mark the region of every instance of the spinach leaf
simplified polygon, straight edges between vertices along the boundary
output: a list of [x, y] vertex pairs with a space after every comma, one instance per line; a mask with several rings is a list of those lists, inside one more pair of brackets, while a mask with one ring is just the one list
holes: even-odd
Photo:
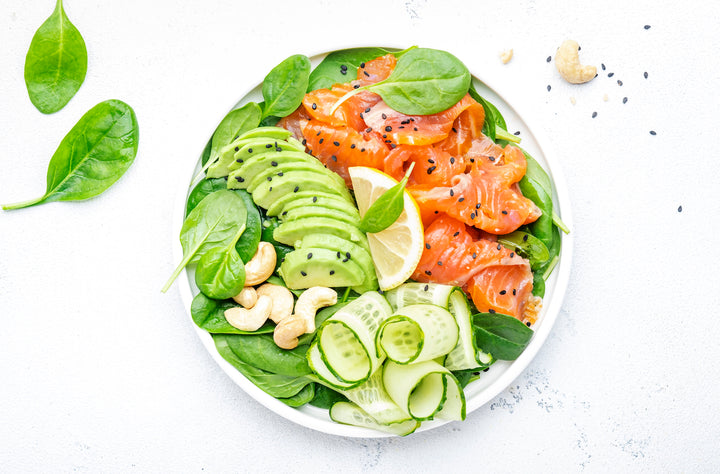
[[294, 248], [276, 241], [273, 236], [274, 229], [278, 227], [280, 223], [278, 219], [274, 217], [267, 217], [263, 220], [262, 229], [262, 241], [271, 243], [275, 249], [277, 257], [276, 266], [275, 270], [277, 271], [282, 263], [286, 255], [294, 250]]
[[464, 389], [467, 385], [471, 382], [480, 378], [480, 374], [482, 370], [487, 367], [477, 367], [477, 368], [452, 371], [453, 374]]
[[[236, 193], [244, 200], [247, 211], [246, 229], [236, 244], [236, 249], [240, 257], [244, 262], [248, 262], [254, 255], [257, 250], [261, 238], [262, 230], [262, 222], [260, 213], [257, 207], [254, 203], [250, 194], [246, 190], [237, 189], [232, 191]], [[208, 195], [214, 192], [227, 189], [227, 180], [223, 178], [213, 178], [200, 181], [190, 193], [187, 200], [186, 207], [186, 216]]]
[[259, 388], [275, 398], [288, 398], [293, 397], [299, 393], [304, 387], [313, 382], [305, 377], [298, 377], [276, 374], [254, 367], [241, 359], [233, 352], [228, 343], [228, 338], [234, 337], [230, 335], [217, 334], [213, 336], [216, 347], [220, 355]]
[[415, 48], [408, 51], [400, 57], [395, 68], [388, 78], [382, 81], [355, 89], [349, 92], [333, 105], [330, 112], [334, 113], [338, 106], [357, 93], [366, 90], [379, 94], [391, 109], [409, 115], [430, 115], [447, 110], [463, 98], [469, 89], [471, 77], [467, 68], [459, 59], [445, 51], [423, 48]]
[[207, 143], [201, 155], [201, 163], [204, 167], [208, 161], [210, 157], [210, 155], [212, 144], [212, 137]]
[[480, 313], [473, 316], [473, 324], [477, 347], [492, 354], [495, 359], [504, 360], [515, 360], [522, 352], [529, 343], [533, 333], [531, 329], [514, 317], [497, 313]]
[[319, 408], [328, 409], [335, 403], [341, 401], [347, 401], [348, 399], [343, 395], [326, 386], [319, 384], [315, 384], [315, 393], [314, 398], [310, 402], [310, 404]]
[[359, 227], [361, 231], [368, 233], [377, 233], [389, 227], [399, 218], [402, 213], [404, 208], [405, 192], [405, 187], [414, 166], [412, 162], [404, 178], [397, 184], [393, 186], [378, 197], [367, 210], [360, 222]]
[[553, 243], [553, 232], [552, 234], [553, 224], [552, 220], [553, 204], [551, 198], [545, 191], [541, 185], [526, 175], [518, 183], [523, 196], [534, 202], [542, 211], [542, 215], [534, 222], [528, 226], [532, 234], [543, 242], [549, 250]]
[[553, 187], [549, 176], [546, 172], [540, 165], [531, 155], [521, 148], [526, 160], [527, 166], [525, 177], [526, 176], [531, 179], [541, 187], [548, 196], [552, 196]]
[[244, 331], [234, 327], [228, 323], [224, 315], [224, 310], [238, 306], [233, 300], [224, 300], [220, 301], [208, 297], [202, 293], [198, 293], [193, 300], [191, 306], [191, 316], [196, 325], [207, 332], [217, 334], [256, 334], [273, 333], [275, 325], [268, 321], [260, 328], [253, 332]]
[[80, 33], [68, 18], [63, 8], [62, 0], [57, 0], [55, 10], [34, 34], [26, 57], [24, 75], [30, 100], [40, 112], [47, 114], [54, 113], [63, 108], [76, 93], [84, 81], [87, 70], [87, 52], [85, 43]]
[[24, 208], [46, 202], [61, 201], [84, 200], [102, 193], [121, 177], [133, 162], [137, 152], [139, 131], [136, 117], [132, 108], [123, 102], [116, 100], [109, 100], [98, 104], [85, 114], [63, 139], [50, 161], [47, 174], [47, 184], [46, 193], [42, 197], [24, 202], [3, 206], [5, 210]]
[[263, 334], [259, 335], [226, 335], [226, 343], [235, 355], [244, 362], [262, 370], [282, 375], [300, 377], [311, 373], [306, 357], [308, 346], [300, 346], [290, 350], [281, 349], [275, 343], [271, 334]]
[[226, 247], [216, 247], [209, 250], [200, 258], [195, 274], [195, 281], [201, 292], [212, 298], [221, 299], [230, 298], [240, 293], [244, 286], [245, 280], [245, 265], [235, 248], [235, 244], [240, 235], [246, 229], [243, 224], [236, 239]]
[[[327, 55], [319, 65], [310, 74], [307, 92], [330, 87], [337, 83], [344, 83], [356, 79], [356, 71], [362, 63], [367, 62], [390, 53], [386, 49], [374, 48], [359, 48], [335, 51]], [[348, 71], [351, 71], [351, 77], [347, 76]]]
[[538, 271], [533, 272], [533, 284], [532, 295], [540, 297], [544, 297], [546, 287], [545, 284], [545, 280], [542, 272], [538, 270]]
[[202, 164], [213, 163], [219, 158], [221, 149], [229, 144], [239, 135], [255, 128], [260, 124], [262, 112], [258, 104], [251, 102], [239, 108], [230, 111], [222, 120], [216, 129], [212, 136], [209, 160]]
[[265, 103], [263, 108], [262, 119], [269, 116], [284, 117], [295, 111], [301, 103], [307, 89], [310, 74], [311, 64], [308, 58], [303, 55], [292, 55], [270, 71], [263, 81], [262, 92]]
[[532, 268], [536, 269], [550, 258], [549, 250], [541, 240], [529, 233], [521, 231], [516, 231], [509, 234], [498, 236], [498, 242], [519, 255], [528, 259]]
[[311, 384], [306, 385], [302, 390], [292, 397], [286, 398], [279, 398], [279, 400], [291, 407], [298, 407], [306, 404], [312, 400], [315, 396], [315, 387], [318, 385], [314, 383], [309, 383]]
[[234, 192], [227, 190], [223, 190], [212, 193], [200, 202], [187, 217], [182, 226], [180, 238], [183, 249], [183, 259], [173, 273], [161, 291], [166, 292], [185, 266], [198, 261], [204, 253], [215, 247], [226, 246], [235, 241], [238, 229], [246, 223], [247, 211], [243, 200]]
[[498, 109], [490, 102], [481, 97], [471, 82], [469, 92], [470, 96], [483, 106], [485, 113], [485, 118], [482, 131], [485, 135], [489, 137], [494, 141], [502, 140], [514, 143], [521, 143], [521, 138], [507, 132], [507, 126], [504, 118]]

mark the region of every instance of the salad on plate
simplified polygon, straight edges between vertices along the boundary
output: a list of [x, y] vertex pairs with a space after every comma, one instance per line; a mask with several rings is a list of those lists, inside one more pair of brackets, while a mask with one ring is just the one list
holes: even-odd
[[326, 410], [333, 421], [397, 435], [411, 434], [426, 420], [463, 420], [466, 416], [466, 390], [498, 361], [514, 361], [531, 341], [534, 325], [541, 316], [546, 282], [559, 260], [563, 233], [569, 231], [553, 207], [553, 181], [537, 161], [520, 147], [520, 137], [510, 133], [500, 111], [477, 92], [468, 68], [449, 52], [413, 47], [400, 51], [368, 47], [330, 52], [315, 68], [305, 55], [292, 55], [269, 72], [261, 86], [262, 101], [243, 100], [222, 119], [204, 151], [185, 203], [185, 216], [180, 234], [183, 257], [163, 291], [185, 270], [194, 283], [191, 316], [196, 325], [209, 333], [219, 354], [254, 385], [292, 408], [309, 405]]

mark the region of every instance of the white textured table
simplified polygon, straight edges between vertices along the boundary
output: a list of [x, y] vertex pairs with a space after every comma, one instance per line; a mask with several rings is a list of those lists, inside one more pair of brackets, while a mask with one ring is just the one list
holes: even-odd
[[[473, 472], [662, 471], [707, 472], [720, 470], [719, 350], [720, 170], [717, 112], [720, 105], [720, 38], [716, 24], [720, 8], [698, 0], [671, 7], [670, 2], [547, 2], [373, 1], [365, 3], [276, 1], [253, 6], [247, 1], [172, 2], [65, 0], [67, 13], [86, 39], [89, 55], [89, 73], [80, 91], [64, 110], [50, 116], [41, 115], [28, 100], [23, 79], [24, 58], [32, 35], [53, 9], [52, 0], [0, 2], [0, 203], [24, 200], [43, 193], [47, 163], [61, 138], [88, 108], [107, 98], [120, 98], [134, 107], [140, 124], [141, 143], [136, 162], [122, 180], [100, 197], [81, 203], [56, 203], [0, 215], [0, 471], [158, 472], [241, 471], [442, 472], [454, 468]], [[165, 296], [158, 291], [175, 265], [171, 255], [171, 217], [177, 186], [217, 121], [249, 84], [291, 53], [309, 54], [360, 43], [446, 48], [502, 88], [510, 102], [532, 111], [558, 152], [572, 200], [576, 248], [571, 283], [556, 327], [539, 355], [509, 389], [465, 420], [404, 439], [370, 440], [335, 438], [291, 424], [250, 399], [220, 371], [198, 341], [175, 288]], [[583, 61], [608, 68], [589, 84], [575, 87], [562, 82], [547, 58], [566, 37], [581, 43]], [[513, 47], [514, 60], [502, 66], [497, 54]]]

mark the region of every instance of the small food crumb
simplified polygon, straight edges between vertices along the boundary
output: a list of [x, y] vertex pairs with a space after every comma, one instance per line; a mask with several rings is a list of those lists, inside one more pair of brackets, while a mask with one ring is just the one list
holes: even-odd
[[607, 102], [609, 99], [608, 95], [606, 94], [604, 94], [603, 99], [603, 101]]
[[679, 213], [682, 212], [682, 205], [680, 205], [677, 210]]
[[499, 56], [503, 64], [506, 64], [512, 59], [513, 55], [513, 49], [509, 49], [509, 50], [502, 51]]
[[572, 105], [576, 105], [576, 100], [574, 96], [571, 96], [570, 99], [570, 103], [571, 101]]
[[624, 83], [620, 80], [617, 80], [617, 84], [620, 86], [624, 85], [622, 84]]

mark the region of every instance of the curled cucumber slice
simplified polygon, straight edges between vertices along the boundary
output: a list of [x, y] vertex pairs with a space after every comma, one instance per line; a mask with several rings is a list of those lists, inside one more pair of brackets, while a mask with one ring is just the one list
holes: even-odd
[[430, 283], [420, 283], [412, 282], [403, 284], [396, 288], [385, 293], [385, 295], [393, 310], [393, 311], [410, 305], [426, 303], [448, 308], [448, 303], [451, 293], [459, 287]]
[[330, 418], [336, 422], [375, 430], [389, 433], [401, 436], [405, 436], [414, 432], [419, 427], [420, 422], [414, 419], [391, 424], [380, 424], [366, 412], [357, 405], [351, 402], [340, 401], [332, 405], [329, 412]]
[[494, 360], [490, 354], [484, 352], [477, 347], [472, 327], [472, 317], [467, 299], [462, 290], [456, 288], [449, 297], [449, 311], [453, 315], [458, 326], [459, 335], [457, 344], [448, 355], [443, 365], [450, 370], [460, 370], [478, 368], [484, 368], [490, 365]]
[[430, 304], [417, 304], [400, 308], [382, 324], [376, 338], [376, 346], [378, 353], [384, 352], [390, 360], [400, 364], [406, 364], [431, 360], [448, 354], [458, 344], [458, 326], [452, 314], [444, 308]]
[[463, 420], [466, 414], [465, 399], [461, 388], [457, 380], [448, 369], [434, 361], [428, 361], [407, 365], [397, 364], [391, 361], [386, 361], [383, 371], [383, 382], [386, 390], [392, 400], [411, 417], [417, 420], [429, 420], [436, 417], [451, 420]]

